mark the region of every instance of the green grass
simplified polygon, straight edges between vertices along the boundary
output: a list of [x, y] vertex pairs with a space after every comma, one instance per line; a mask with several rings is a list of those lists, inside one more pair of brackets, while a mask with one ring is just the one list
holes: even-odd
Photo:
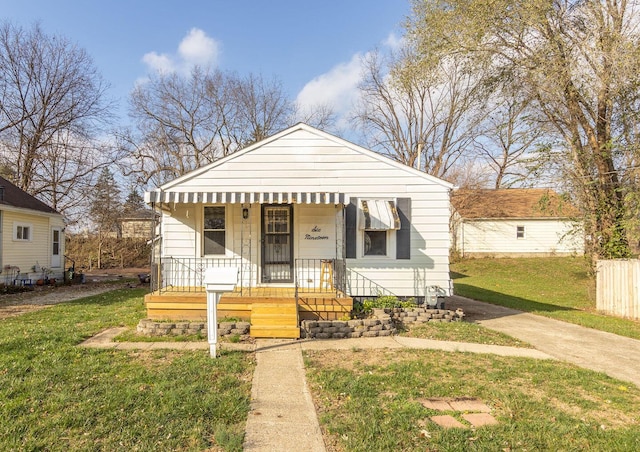
[[493, 345], [523, 347], [530, 348], [531, 345], [505, 334], [484, 327], [478, 324], [462, 321], [458, 322], [428, 322], [423, 324], [410, 326], [408, 330], [400, 332], [400, 335], [405, 336], [425, 339], [473, 343]]
[[640, 340], [640, 322], [608, 316], [598, 313], [595, 308], [595, 281], [589, 274], [587, 264], [583, 257], [554, 257], [550, 258], [469, 259], [452, 264], [451, 269], [455, 294], [540, 315]]
[[80, 348], [79, 343], [106, 328], [114, 326], [134, 327], [145, 314], [142, 297], [145, 291], [140, 289], [123, 289], [62, 304], [39, 311], [0, 321], [0, 450], [45, 450], [49, 451], [108, 450], [200, 451], [218, 444], [223, 450], [241, 450], [245, 423], [249, 407], [253, 359], [250, 353], [223, 351], [218, 359], [211, 359], [206, 352], [170, 351], [121, 351]]
[[[566, 450], [631, 451], [640, 450], [640, 389], [598, 373], [560, 362], [498, 356], [413, 350], [353, 350], [349, 351], [309, 351], [305, 353], [308, 381], [318, 408], [318, 416], [327, 441], [335, 450], [370, 451], [400, 450], [405, 451], [483, 451]], [[442, 412], [423, 407], [421, 400], [442, 397], [475, 397], [488, 405], [499, 425], [472, 428], [463, 420], [461, 412], [451, 411]], [[465, 424], [467, 428], [443, 429], [430, 420], [430, 416], [448, 414]]]

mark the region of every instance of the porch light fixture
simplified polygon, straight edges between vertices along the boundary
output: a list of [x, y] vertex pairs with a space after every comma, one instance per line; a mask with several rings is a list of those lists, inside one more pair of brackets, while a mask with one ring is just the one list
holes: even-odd
[[242, 218], [246, 220], [249, 216], [249, 212], [248, 208], [243, 208], [242, 211]]

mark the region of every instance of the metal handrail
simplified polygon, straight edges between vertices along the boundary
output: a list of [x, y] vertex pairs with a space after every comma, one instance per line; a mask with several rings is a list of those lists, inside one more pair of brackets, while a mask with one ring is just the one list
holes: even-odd
[[347, 292], [353, 297], [366, 297], [383, 295], [396, 296], [395, 294], [384, 287], [363, 275], [352, 269], [347, 270], [348, 275], [345, 279], [348, 283]]
[[160, 281], [156, 281], [157, 289], [160, 293], [165, 292], [205, 292], [204, 283], [204, 273], [207, 268], [232, 267], [239, 267], [241, 263], [241, 258], [187, 258], [163, 257], [160, 272]]

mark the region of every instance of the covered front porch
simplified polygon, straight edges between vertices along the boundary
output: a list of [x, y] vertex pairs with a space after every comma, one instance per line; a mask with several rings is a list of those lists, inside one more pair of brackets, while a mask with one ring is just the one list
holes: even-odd
[[345, 260], [331, 259], [295, 259], [292, 271], [295, 284], [252, 284], [251, 272], [248, 265], [243, 265], [242, 259], [166, 258], [155, 265], [152, 280], [153, 291], [145, 296], [148, 318], [154, 320], [207, 320], [206, 297], [203, 278], [205, 269], [213, 267], [239, 267], [239, 283], [235, 290], [221, 295], [217, 311], [218, 319], [237, 318], [251, 322], [252, 337], [271, 337], [300, 338], [300, 320], [335, 320], [349, 316], [353, 308], [353, 299], [345, 294]]

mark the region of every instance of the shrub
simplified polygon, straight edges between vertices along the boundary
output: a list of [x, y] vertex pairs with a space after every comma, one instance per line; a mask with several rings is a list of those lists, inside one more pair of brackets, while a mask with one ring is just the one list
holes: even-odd
[[417, 306], [414, 299], [402, 300], [395, 296], [385, 295], [381, 295], [375, 298], [363, 300], [360, 306], [357, 306], [356, 312], [359, 312], [365, 315], [369, 314], [375, 309], [409, 308], [412, 308]]

